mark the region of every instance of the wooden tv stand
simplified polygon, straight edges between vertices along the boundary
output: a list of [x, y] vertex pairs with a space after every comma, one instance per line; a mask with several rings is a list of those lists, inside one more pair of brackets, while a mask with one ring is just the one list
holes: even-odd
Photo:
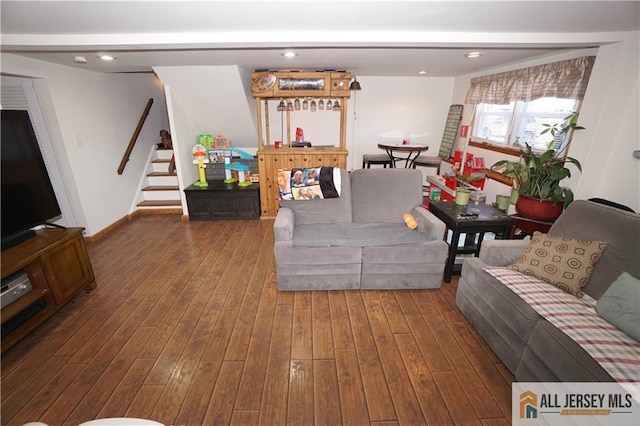
[[22, 315], [31, 310], [36, 310], [35, 306], [40, 306], [40, 309], [1, 339], [3, 353], [48, 318], [73, 297], [83, 288], [88, 291], [96, 287], [95, 279], [82, 234], [84, 228], [45, 228], [36, 231], [36, 236], [2, 252], [1, 278], [4, 278], [22, 270], [28, 277], [33, 289], [1, 310], [0, 314], [2, 327], [8, 326]]

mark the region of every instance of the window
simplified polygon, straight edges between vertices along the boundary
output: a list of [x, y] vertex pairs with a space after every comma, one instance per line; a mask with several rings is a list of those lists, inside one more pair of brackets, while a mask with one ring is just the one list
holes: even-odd
[[[553, 136], [549, 132], [541, 136], [541, 132], [546, 128], [542, 124], [551, 124], [562, 123], [565, 117], [578, 109], [580, 101], [573, 99], [566, 99], [547, 97], [529, 101], [514, 101], [505, 105], [482, 103], [476, 104], [472, 133], [472, 138], [476, 140], [502, 146], [524, 145], [526, 143], [538, 150], [545, 150], [553, 140]], [[567, 138], [559, 138], [554, 144], [555, 149], [563, 148], [562, 144]]]

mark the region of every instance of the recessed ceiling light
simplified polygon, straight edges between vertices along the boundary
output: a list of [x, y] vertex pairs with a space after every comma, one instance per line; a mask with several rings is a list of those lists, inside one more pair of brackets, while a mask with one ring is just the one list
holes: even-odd
[[109, 55], [99, 55], [98, 57], [103, 60], [106, 61], [111, 61], [116, 59], [116, 57]]
[[426, 70], [419, 70], [418, 73], [420, 75], [425, 75], [429, 72]]
[[467, 54], [466, 52], [465, 57], [470, 58], [477, 58], [485, 55], [485, 53], [481, 51], [473, 51], [468, 53]]
[[83, 63], [81, 64], [87, 63], [87, 59], [83, 56], [74, 56], [74, 62], [77, 63]]
[[298, 53], [291, 51], [288, 51], [281, 53], [281, 55], [288, 58], [292, 58], [298, 56]]

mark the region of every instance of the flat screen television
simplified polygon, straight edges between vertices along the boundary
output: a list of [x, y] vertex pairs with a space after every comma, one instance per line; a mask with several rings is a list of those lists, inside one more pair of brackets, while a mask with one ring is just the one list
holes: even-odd
[[20, 110], [0, 110], [1, 118], [0, 148], [1, 172], [1, 249], [4, 250], [29, 238], [35, 234], [32, 228], [47, 222], [62, 214], [48, 174], [28, 112]]

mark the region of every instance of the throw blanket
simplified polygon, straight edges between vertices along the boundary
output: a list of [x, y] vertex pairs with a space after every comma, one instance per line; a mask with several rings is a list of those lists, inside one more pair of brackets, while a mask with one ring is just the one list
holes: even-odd
[[[585, 294], [582, 298], [578, 298], [534, 277], [525, 275], [509, 269], [498, 267], [489, 267], [484, 270], [510, 289], [525, 301], [539, 314], [567, 335], [578, 344], [595, 360], [619, 383], [633, 393], [637, 392], [637, 386], [640, 381], [640, 344], [611, 324], [599, 316], [595, 310], [596, 300]], [[634, 382], [636, 386], [624, 386]]]
[[279, 191], [280, 200], [302, 200], [332, 198], [339, 198], [341, 186], [340, 175], [340, 169], [331, 167], [318, 167], [316, 168], [296, 168], [289, 170], [280, 169], [277, 176]]

